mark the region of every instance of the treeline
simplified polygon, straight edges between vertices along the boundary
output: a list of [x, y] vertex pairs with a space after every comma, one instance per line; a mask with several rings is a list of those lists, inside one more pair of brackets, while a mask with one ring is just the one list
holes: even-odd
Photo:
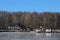
[[33, 29], [41, 27], [40, 26], [50, 29], [48, 28], [60, 29], [60, 13], [56, 12], [40, 12], [42, 13], [34, 12], [30, 13], [32, 12], [12, 12], [0, 11], [0, 28], [1, 26], [4, 30], [5, 29], [9, 26], [7, 25], [14, 25], [21, 24], [25, 26], [27, 28], [32, 28]]

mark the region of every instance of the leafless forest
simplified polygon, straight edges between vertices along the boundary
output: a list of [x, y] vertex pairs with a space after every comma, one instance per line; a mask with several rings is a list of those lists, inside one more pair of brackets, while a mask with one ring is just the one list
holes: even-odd
[[12, 12], [0, 11], [0, 29], [2, 26], [2, 29], [7, 29], [8, 25], [16, 25], [21, 24], [25, 26], [26, 28], [30, 28], [35, 29], [40, 27], [41, 26], [42, 26], [49, 29], [50, 28], [56, 29], [60, 29], [60, 13], [58, 12], [40, 12], [42, 13], [34, 12]]

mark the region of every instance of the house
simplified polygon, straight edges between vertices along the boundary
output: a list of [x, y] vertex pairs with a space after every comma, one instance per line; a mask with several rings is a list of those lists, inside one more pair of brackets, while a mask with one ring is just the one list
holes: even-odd
[[14, 26], [10, 25], [6, 28], [9, 30], [20, 30], [20, 27], [16, 25], [12, 25]]
[[41, 26], [39, 27], [41, 28], [35, 29], [35, 32], [40, 33], [41, 32], [45, 32], [45, 28]]
[[38, 29], [33, 30], [38, 33], [41, 32], [41, 31], [42, 30]]
[[49, 29], [46, 29], [45, 32], [51, 32], [53, 30]]
[[60, 33], [60, 29], [58, 29], [54, 30], [58, 33]]
[[17, 25], [11, 24], [13, 25], [8, 25], [7, 29], [10, 30], [22, 30], [20, 29], [24, 30], [28, 30], [27, 29], [24, 25], [19, 24]]

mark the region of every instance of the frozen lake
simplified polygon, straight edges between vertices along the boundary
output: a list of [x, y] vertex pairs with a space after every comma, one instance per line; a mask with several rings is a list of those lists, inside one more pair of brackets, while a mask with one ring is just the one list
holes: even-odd
[[40, 33], [28, 32], [0, 32], [0, 40], [60, 40], [60, 33]]

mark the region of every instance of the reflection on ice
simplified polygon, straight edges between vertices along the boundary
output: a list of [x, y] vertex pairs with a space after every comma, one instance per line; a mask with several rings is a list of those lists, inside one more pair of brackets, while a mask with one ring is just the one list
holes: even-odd
[[51, 33], [46, 33], [46, 37], [51, 37]]
[[28, 32], [0, 32], [0, 40], [60, 40], [60, 33], [40, 33]]

